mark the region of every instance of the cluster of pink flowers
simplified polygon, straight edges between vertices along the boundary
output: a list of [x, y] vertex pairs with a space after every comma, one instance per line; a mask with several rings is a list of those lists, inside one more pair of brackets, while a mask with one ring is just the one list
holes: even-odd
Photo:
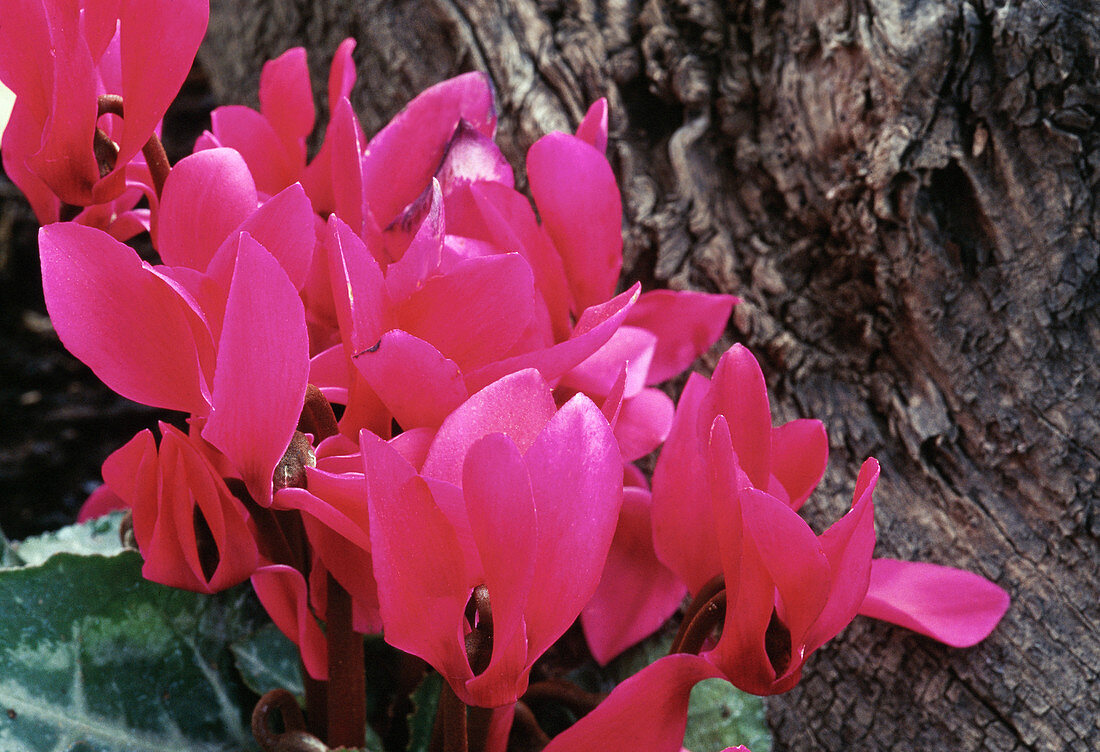
[[[277, 626], [299, 646], [304, 667], [318, 681], [330, 676], [333, 592], [347, 593], [352, 627], [428, 661], [466, 705], [495, 708], [496, 743], [502, 750], [514, 704], [526, 691], [532, 666], [579, 617], [593, 656], [603, 664], [663, 626], [692, 594], [675, 652], [629, 679], [593, 712], [551, 742], [548, 750], [679, 749], [691, 686], [718, 676], [753, 694], [784, 692], [797, 683], [806, 658], [861, 613], [903, 625], [952, 645], [970, 645], [987, 636], [1008, 605], [1004, 592], [976, 575], [932, 565], [873, 559], [876, 461], [868, 458], [857, 478], [851, 510], [819, 536], [796, 514], [824, 473], [829, 444], [821, 422], [804, 419], [773, 427], [763, 374], [750, 352], [737, 344], [723, 355], [711, 381], [693, 373], [677, 405], [655, 386], [682, 372], [721, 337], [735, 299], [725, 295], [616, 288], [622, 261], [620, 196], [607, 158], [607, 103], [594, 104], [574, 134], [550, 133], [530, 147], [525, 168], [531, 199], [516, 190], [512, 168], [493, 141], [497, 113], [486, 76], [469, 73], [428, 88], [368, 141], [347, 98], [355, 79], [350, 39], [335, 54], [328, 89], [330, 118], [319, 153], [306, 159], [315, 113], [304, 50], [291, 50], [263, 67], [259, 109], [219, 107], [192, 154], [167, 170], [149, 157], [160, 117], [183, 80], [207, 24], [205, 0], [19, 1], [6, 11], [21, 22], [0, 24], [0, 78], [17, 96], [2, 148], [5, 171], [29, 197], [42, 223], [40, 250], [46, 303], [60, 340], [110, 387], [131, 400], [186, 413], [186, 431], [168, 424], [138, 434], [103, 464], [104, 487], [85, 508], [88, 515], [116, 506], [129, 508], [147, 579], [210, 593], [249, 579]], [[148, 230], [160, 263], [149, 263], [121, 241]], [[651, 485], [633, 462], [663, 445]]]

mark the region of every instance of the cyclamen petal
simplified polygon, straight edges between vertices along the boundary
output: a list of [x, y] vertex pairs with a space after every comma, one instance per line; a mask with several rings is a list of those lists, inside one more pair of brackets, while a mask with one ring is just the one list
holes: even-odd
[[252, 576], [251, 581], [256, 594], [277, 627], [298, 647], [303, 666], [313, 679], [323, 681], [327, 679], [328, 673], [327, 641], [309, 607], [309, 591], [305, 580], [297, 570], [285, 565], [268, 565], [256, 571]]
[[[210, 417], [201, 434], [227, 456], [236, 466], [257, 504], [270, 507], [272, 499], [272, 473], [285, 452], [296, 427], [303, 404], [309, 369], [309, 353], [303, 306], [298, 294], [277, 261], [249, 235], [242, 234], [219, 343]], [[262, 298], [256, 299], [254, 290], [264, 290]]]
[[621, 200], [615, 178], [605, 157], [593, 146], [573, 136], [553, 132], [533, 144], [527, 155], [527, 171], [532, 194], [543, 222], [561, 256], [571, 288], [576, 312], [612, 297], [622, 264]]
[[656, 350], [645, 382], [650, 385], [660, 383], [680, 374], [713, 345], [723, 333], [733, 307], [738, 301], [736, 297], [690, 291], [654, 290], [643, 294], [627, 317], [626, 324], [647, 330], [656, 335]]
[[1005, 590], [980, 576], [966, 571], [923, 562], [909, 562], [890, 559], [875, 559], [871, 565], [870, 582], [866, 597], [858, 609], [861, 614], [900, 625], [954, 647], [969, 647], [986, 638], [997, 625], [1008, 609], [1010, 598]]
[[155, 234], [157, 247], [165, 264], [175, 266], [185, 266], [204, 273], [224, 240], [256, 210], [259, 200], [254, 181], [246, 163], [239, 153], [231, 149], [219, 148], [200, 151], [179, 161], [170, 172], [162, 193]]
[[552, 740], [544, 752], [590, 752], [595, 749], [604, 752], [680, 752], [687, 724], [687, 713], [691, 689], [701, 680], [722, 677], [721, 672], [702, 658], [686, 654], [676, 654], [661, 658], [623, 682], [596, 708]]
[[113, 390], [132, 400], [157, 407], [202, 414], [208, 411], [198, 345], [191, 321], [194, 312], [184, 298], [130, 249], [101, 231], [70, 223], [62, 223], [41, 228], [39, 238], [44, 294], [53, 325], [66, 348], [86, 364]]

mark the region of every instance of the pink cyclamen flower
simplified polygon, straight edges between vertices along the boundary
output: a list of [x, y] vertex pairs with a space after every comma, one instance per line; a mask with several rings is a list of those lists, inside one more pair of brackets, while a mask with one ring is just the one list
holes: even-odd
[[[472, 396], [443, 422], [431, 443], [419, 472], [390, 445], [365, 431], [360, 439], [369, 491], [370, 543], [385, 638], [391, 645], [426, 659], [443, 674], [458, 697], [468, 704], [495, 707], [514, 702], [525, 690], [531, 665], [570, 626], [595, 589], [610, 544], [621, 501], [621, 460], [607, 421], [590, 399], [578, 395], [558, 410], [548, 384], [533, 370], [524, 370], [501, 379]], [[491, 649], [482, 642], [491, 634]]]
[[845, 627], [860, 612], [907, 626], [952, 644], [967, 645], [984, 638], [1002, 616], [1008, 602], [1004, 590], [978, 576], [942, 567], [891, 561], [872, 562], [874, 539], [872, 493], [879, 473], [874, 459], [866, 460], [858, 477], [851, 510], [818, 537], [795, 512], [820, 477], [826, 453], [823, 430], [816, 421], [796, 421], [773, 429], [763, 377], [749, 351], [736, 345], [722, 357], [712, 382], [693, 376], [684, 391], [673, 426], [654, 475], [654, 535], [658, 555], [696, 593], [719, 576], [725, 583], [726, 616], [720, 641], [705, 656], [723, 669], [730, 681], [748, 692], [767, 694], [786, 691], [798, 682], [802, 665], [810, 653]]
[[[202, 0], [122, 0], [111, 3], [86, 0], [14, 0], [4, 6], [4, 23], [0, 25], [0, 79], [17, 95], [2, 149], [6, 170], [30, 196], [43, 222], [56, 218], [42, 216], [51, 209], [43, 191], [49, 190], [62, 202], [79, 207], [106, 203], [118, 198], [126, 186], [126, 167], [147, 142], [185, 79], [207, 26], [209, 4]], [[98, 114], [98, 97], [107, 94], [122, 96], [125, 115], [121, 122]], [[97, 127], [103, 128], [104, 137], [96, 137]]]
[[158, 448], [151, 432], [146, 429], [108, 458], [102, 467], [106, 484], [132, 511], [134, 535], [144, 558], [143, 575], [150, 580], [175, 587], [205, 593], [217, 592], [247, 579], [260, 563], [255, 531], [244, 505], [230, 490], [207, 455], [213, 450], [171, 426], [160, 423], [161, 441]]

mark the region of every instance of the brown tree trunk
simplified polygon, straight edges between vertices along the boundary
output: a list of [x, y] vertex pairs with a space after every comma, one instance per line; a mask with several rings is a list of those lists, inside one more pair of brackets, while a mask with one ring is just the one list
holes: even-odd
[[252, 97], [261, 61], [299, 43], [309, 47], [320, 94], [332, 49], [348, 34], [358, 39], [356, 105], [367, 132], [373, 132], [422, 87], [467, 69], [485, 69], [495, 83], [501, 114], [501, 142], [514, 165], [539, 134], [575, 126], [589, 101], [606, 95], [611, 103], [612, 159], [625, 197], [626, 275], [650, 284], [729, 292], [742, 296], [726, 341], [745, 341], [762, 360], [780, 417], [816, 416], [828, 425], [833, 456], [822, 490], [807, 507], [818, 529], [843, 512], [861, 459], [874, 454], [884, 466], [877, 499], [878, 553], [976, 570], [1010, 590], [1014, 606], [992, 637], [976, 649], [953, 650], [887, 625], [861, 619], [811, 660], [801, 687], [768, 703], [780, 750], [1094, 750], [1100, 735], [1100, 511], [1096, 499], [1100, 464], [1100, 305], [1098, 180], [1100, 173], [1100, 10], [1089, 0], [514, 0], [408, 0], [404, 2], [215, 0], [210, 35], [200, 58], [220, 99], [226, 102]]

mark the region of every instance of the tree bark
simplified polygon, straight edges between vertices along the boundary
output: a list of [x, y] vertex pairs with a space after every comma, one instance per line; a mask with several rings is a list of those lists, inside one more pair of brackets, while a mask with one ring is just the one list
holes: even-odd
[[405, 2], [215, 0], [209, 38], [199, 57], [221, 102], [254, 99], [261, 62], [298, 43], [308, 46], [320, 95], [331, 53], [345, 35], [358, 38], [355, 103], [367, 133], [374, 132], [422, 87], [465, 70], [484, 69], [494, 82], [501, 112], [501, 144], [515, 166], [534, 139], [552, 129], [572, 129], [592, 100], [607, 95], [611, 106], [611, 157], [625, 198], [625, 278], [655, 285], [729, 292], [741, 297], [724, 344], [742, 340], [762, 359], [779, 417], [815, 416], [827, 424], [833, 456], [822, 488], [806, 507], [818, 530], [843, 513], [861, 459], [875, 455], [884, 466], [877, 501], [878, 554], [949, 564], [979, 572], [1010, 590], [1014, 605], [991, 639], [970, 650], [952, 650], [902, 630], [861, 618], [811, 660], [801, 686], [768, 702], [778, 750], [1086, 750], [1100, 738], [1100, 516], [1096, 491], [1100, 465], [1100, 295], [1097, 184], [1100, 174], [1100, 10], [1087, 0], [601, 0], [409, 0]]

